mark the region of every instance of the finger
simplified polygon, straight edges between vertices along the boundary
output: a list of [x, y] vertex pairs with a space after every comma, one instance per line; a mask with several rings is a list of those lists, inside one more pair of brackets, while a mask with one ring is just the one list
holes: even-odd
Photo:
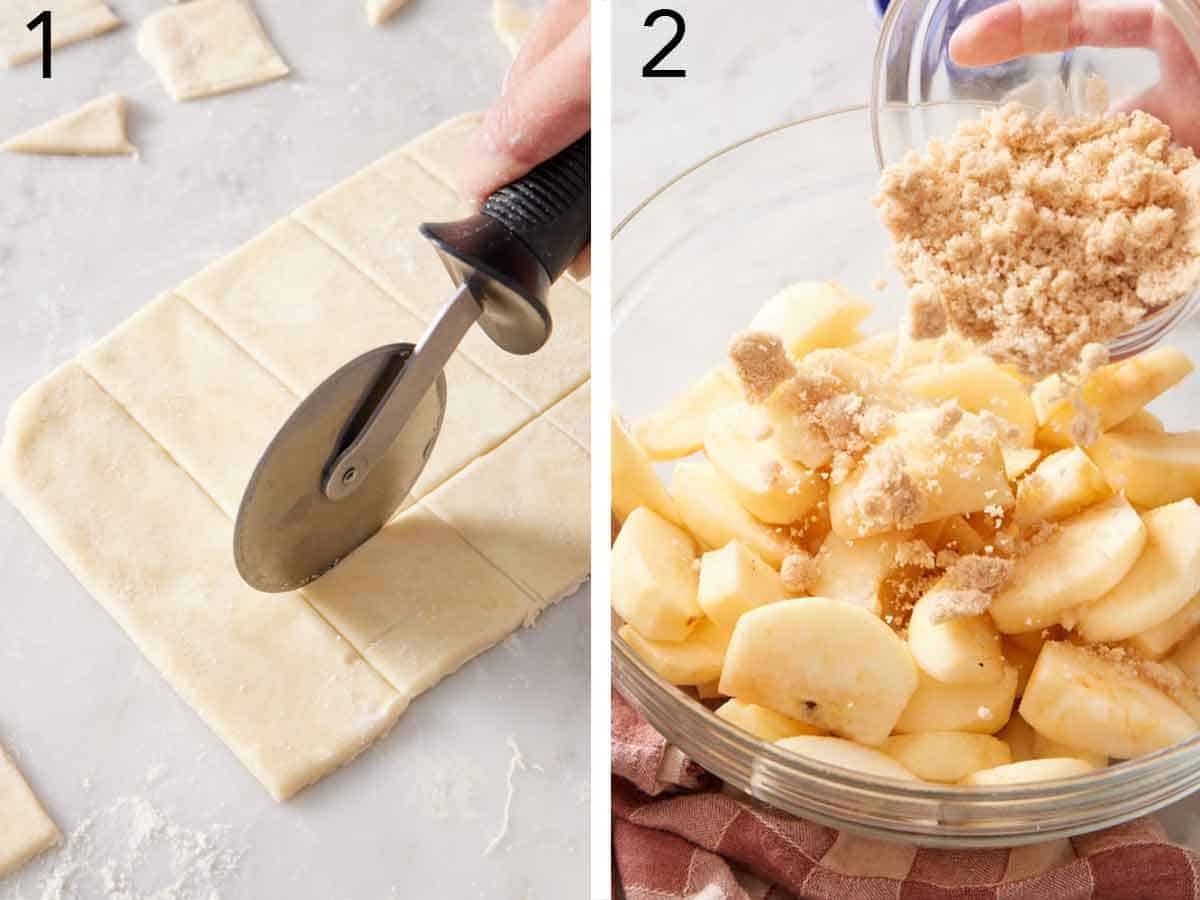
[[591, 249], [589, 244], [583, 248], [583, 249], [568, 269], [568, 273], [574, 278], [578, 280], [582, 280], [590, 277], [591, 271]]
[[467, 152], [460, 181], [462, 194], [468, 200], [479, 203], [499, 188], [510, 183], [567, 147], [586, 133], [590, 126], [590, 20], [586, 18], [577, 24], [565, 40], [510, 88], [487, 114]]
[[1132, 0], [1128, 3], [1109, 0], [1007, 0], [968, 19], [956, 29], [949, 46], [951, 60], [962, 66], [983, 66], [1001, 63], [1026, 55], [1059, 52], [1078, 46], [1111, 47], [1148, 47], [1154, 44], [1157, 6], [1142, 0]]
[[589, 12], [589, 0], [551, 0], [539, 15], [526, 38], [505, 79], [504, 91], [540, 62], [562, 42]]

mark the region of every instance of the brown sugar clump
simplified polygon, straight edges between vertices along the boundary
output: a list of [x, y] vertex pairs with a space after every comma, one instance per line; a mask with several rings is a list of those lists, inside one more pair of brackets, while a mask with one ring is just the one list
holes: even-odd
[[865, 521], [885, 525], [894, 530], [909, 529], [925, 504], [925, 495], [922, 489], [905, 469], [901, 455], [895, 447], [889, 447], [886, 452], [876, 453], [870, 456], [857, 490], [859, 507]]
[[924, 540], [916, 539], [902, 542], [896, 547], [894, 564], [901, 567], [915, 567], [921, 569], [933, 569], [937, 567], [937, 557], [934, 552]]
[[957, 557], [947, 571], [935, 593], [930, 598], [932, 624], [939, 624], [956, 618], [980, 615], [987, 611], [995, 594], [1002, 588], [1011, 575], [1014, 564], [1011, 560], [990, 556], [973, 554]]
[[784, 559], [781, 569], [781, 575], [785, 589], [792, 595], [800, 596], [809, 593], [819, 577], [820, 567], [817, 559], [805, 552], [799, 551], [790, 554]]
[[1048, 111], [1034, 116], [1016, 103], [961, 124], [950, 140], [932, 142], [924, 155], [913, 153], [884, 172], [875, 202], [895, 242], [894, 259], [911, 292], [910, 326], [915, 337], [936, 336], [947, 325], [999, 361], [1013, 363], [1036, 377], [1072, 367], [1087, 344], [1110, 341], [1154, 312], [1183, 297], [1200, 282], [1200, 162], [1191, 150], [1170, 146], [1170, 128], [1146, 112], [1092, 114], [1061, 120]]
[[794, 375], [796, 370], [781, 340], [776, 336], [767, 332], [745, 332], [735, 336], [730, 346], [729, 355], [747, 397], [752, 402], [760, 402], [770, 396], [779, 385]]
[[936, 625], [956, 619], [981, 615], [987, 611], [991, 603], [992, 595], [978, 590], [964, 589], [950, 590], [939, 590], [930, 597], [930, 623]]

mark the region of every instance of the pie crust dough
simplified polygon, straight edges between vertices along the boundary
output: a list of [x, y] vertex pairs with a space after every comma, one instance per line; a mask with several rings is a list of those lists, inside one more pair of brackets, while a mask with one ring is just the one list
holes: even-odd
[[52, 11], [52, 48], [57, 49], [103, 34], [120, 26], [121, 21], [102, 0], [3, 0], [0, 4], [0, 65], [9, 68], [41, 58], [42, 52], [41, 30], [31, 31], [25, 25], [45, 9]]
[[[402, 227], [446, 213], [444, 184], [408, 156], [407, 147], [384, 162], [408, 175], [399, 183], [379, 163], [331, 190], [305, 212], [285, 219], [149, 305], [77, 358], [29, 389], [12, 407], [0, 452], [0, 485], [29, 522], [160, 672], [276, 798], [284, 799], [354, 757], [393, 725], [411, 699], [574, 589], [588, 574], [588, 453], [569, 433], [585, 432], [587, 355], [570, 342], [514, 364], [492, 372], [465, 352], [454, 355], [448, 370], [448, 408], [442, 436], [406, 511], [322, 579], [293, 594], [259, 594], [242, 583], [231, 558], [233, 523], [244, 486], [266, 444], [304, 395], [349, 358], [383, 343], [416, 339], [453, 286], [444, 271], [425, 270], [424, 282], [400, 265], [415, 300], [404, 302], [382, 267], [366, 273], [356, 261], [380, 258], [383, 231], [412, 259], [416, 245]], [[552, 289], [551, 306], [586, 314], [587, 293], [565, 280]], [[365, 204], [352, 214], [365, 180], [385, 187], [396, 206]], [[319, 221], [329, 240], [305, 221]], [[586, 316], [566, 331], [586, 329]]]
[[12, 761], [0, 747], [0, 880], [42, 852], [59, 842], [62, 836]]
[[125, 98], [117, 94], [109, 94], [92, 101], [75, 110], [8, 140], [0, 148], [11, 152], [44, 155], [108, 156], [134, 154], [138, 150], [128, 139], [126, 133], [127, 104]]
[[192, 0], [177, 6], [166, 7], [148, 18], [139, 29], [137, 44], [139, 52], [153, 67], [167, 90], [176, 101], [185, 101], [234, 91], [268, 82], [288, 75], [290, 70], [268, 38], [249, 0]]

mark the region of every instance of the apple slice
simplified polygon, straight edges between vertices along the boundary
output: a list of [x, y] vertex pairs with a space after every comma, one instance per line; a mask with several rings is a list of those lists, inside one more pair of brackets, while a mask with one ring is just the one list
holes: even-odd
[[1107, 766], [1109, 761], [1106, 755], [1077, 748], [1048, 738], [1034, 730], [1033, 753], [1033, 758], [1038, 759], [1066, 758], [1081, 759], [1096, 768], [1102, 768]]
[[611, 605], [622, 619], [636, 628], [643, 635], [654, 640], [683, 641], [703, 616], [697, 597], [698, 577], [695, 543], [686, 532], [645, 507], [639, 507], [631, 513], [618, 535], [611, 552]]
[[896, 548], [909, 536], [893, 534], [879, 535], [854, 541], [848, 541], [832, 533], [827, 535], [817, 555], [819, 574], [811, 590], [813, 594], [851, 603], [879, 616], [882, 612], [881, 587], [895, 565]]
[[611, 419], [612, 453], [612, 508], [618, 520], [623, 522], [637, 507], [648, 507], [661, 516], [677, 524], [681, 521], [674, 501], [663, 484], [659, 481], [647, 456], [615, 415]]
[[1124, 492], [1130, 501], [1144, 508], [1158, 507], [1189, 497], [1200, 497], [1200, 430], [1180, 433], [1161, 433], [1145, 432], [1132, 434], [1108, 433], [1101, 436], [1087, 451], [1113, 489]]
[[1066, 611], [1101, 597], [1121, 580], [1133, 566], [1146, 543], [1146, 529], [1137, 513], [1123, 497], [1117, 497], [1063, 522], [1057, 532], [1016, 561], [1009, 581], [994, 597], [989, 612], [998, 629], [1004, 633], [1027, 632], [1057, 624]]
[[804, 735], [817, 735], [823, 732], [808, 723], [788, 717], [762, 706], [746, 703], [736, 699], [730, 699], [715, 710], [717, 716], [762, 740], [773, 743], [783, 739]]
[[1077, 629], [1084, 639], [1092, 643], [1119, 641], [1161, 624], [1181, 610], [1200, 590], [1200, 505], [1190, 498], [1149, 511], [1142, 516], [1148, 536], [1143, 552], [1124, 578], [1104, 596], [1090, 603], [1080, 611]]
[[834, 282], [801, 282], [783, 289], [770, 299], [751, 320], [748, 330], [769, 332], [779, 337], [788, 351], [798, 359], [816, 348], [841, 347], [861, 339], [856, 327], [871, 314], [872, 307], [844, 287]]
[[1145, 409], [1141, 409], [1111, 428], [1111, 432], [1122, 434], [1155, 433], [1165, 433], [1165, 427], [1159, 418]]
[[1017, 674], [1015, 667], [1006, 665], [1002, 679], [990, 684], [948, 684], [939, 681], [919, 670], [919, 685], [893, 728], [898, 733], [917, 733], [949, 731], [994, 734], [1002, 729], [1010, 718], [1016, 694]]
[[1057, 758], [1055, 759], [1033, 759], [978, 771], [969, 775], [959, 783], [965, 786], [990, 786], [1013, 785], [1075, 777], [1095, 771], [1096, 767], [1091, 763], [1083, 759]]
[[1014, 519], [1021, 524], [1060, 521], [1110, 497], [1113, 492], [1101, 471], [1083, 451], [1076, 446], [1050, 454], [1018, 486]]
[[719, 365], [670, 401], [665, 407], [634, 422], [633, 431], [637, 441], [651, 460], [666, 461], [686, 457], [700, 450], [703, 446], [709, 415], [713, 412], [742, 401], [742, 393], [736, 377], [728, 365]]
[[1157, 751], [1192, 736], [1200, 727], [1180, 706], [1125, 667], [1088, 649], [1064, 642], [1051, 641], [1044, 645], [1020, 705], [1020, 713], [1037, 732], [1053, 740], [1118, 759], [1129, 759]]
[[788, 595], [780, 574], [740, 541], [732, 541], [721, 549], [708, 552], [702, 557], [700, 565], [698, 598], [700, 606], [706, 616], [726, 628], [732, 629], [743, 614], [762, 605], [784, 599]]
[[1139, 655], [1152, 659], [1160, 659], [1196, 631], [1200, 623], [1200, 593], [1196, 593], [1185, 606], [1167, 620], [1132, 637], [1127, 642]]
[[932, 732], [890, 736], [880, 747], [881, 751], [894, 759], [922, 780], [944, 783], [955, 783], [974, 772], [1007, 764], [1012, 761], [1011, 749], [1003, 741], [989, 735], [960, 732]]
[[748, 703], [762, 705], [825, 730], [867, 744], [880, 744], [888, 735], [917, 684], [916, 668], [906, 646], [883, 621], [851, 603], [819, 597], [779, 601], [744, 614], [734, 629], [720, 683], [721, 692]]
[[730, 637], [729, 631], [708, 620], [702, 620], [684, 642], [650, 640], [628, 624], [619, 629], [619, 635], [643, 661], [668, 682], [679, 685], [698, 685], [713, 681], [720, 677], [726, 650]]
[[1016, 447], [1018, 448], [1002, 447], [1002, 454], [1006, 475], [1010, 481], [1015, 481], [1035, 465], [1041, 458], [1041, 451], [1036, 448]]
[[902, 387], [919, 397], [934, 404], [953, 399], [965, 410], [974, 413], [989, 411], [1016, 427], [1019, 436], [1016, 445], [1027, 448], [1032, 447], [1038, 423], [1032, 402], [1024, 385], [995, 362], [985, 356], [976, 356], [961, 362], [951, 363], [934, 363], [914, 369], [901, 382]]
[[998, 682], [1005, 674], [1005, 660], [1000, 636], [987, 614], [953, 618], [946, 621], [935, 621], [940, 608], [943, 585], [939, 583], [917, 601], [913, 609], [908, 628], [908, 642], [915, 662], [925, 673], [942, 682], [953, 684], [984, 684]]
[[893, 758], [877, 750], [843, 739], [821, 736], [798, 736], [779, 741], [775, 744], [782, 749], [831, 765], [866, 774], [904, 781], [916, 781], [920, 779]]
[[1033, 747], [1037, 734], [1019, 714], [1013, 714], [1003, 729], [996, 733], [997, 738], [1004, 741], [1010, 748], [1012, 762], [1016, 762], [1033, 759]]

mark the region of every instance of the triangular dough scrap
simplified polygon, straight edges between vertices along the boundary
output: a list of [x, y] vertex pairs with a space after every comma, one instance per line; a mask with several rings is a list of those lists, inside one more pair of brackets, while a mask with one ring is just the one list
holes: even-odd
[[494, 0], [492, 14], [493, 26], [498, 37], [510, 51], [514, 57], [518, 54], [537, 16], [535, 11], [512, 0]]
[[369, 24], [373, 26], [378, 26], [388, 19], [408, 3], [408, 0], [366, 0], [366, 13]]
[[128, 140], [126, 132], [127, 104], [125, 98], [117, 94], [110, 94], [94, 100], [75, 110], [17, 136], [4, 143], [0, 148], [11, 152], [44, 155], [99, 156], [132, 155], [138, 149]]
[[15, 765], [0, 747], [0, 879], [58, 842], [62, 836], [43, 808]]
[[9, 68], [38, 59], [42, 53], [42, 32], [40, 28], [32, 31], [25, 26], [44, 9], [52, 11], [52, 48], [61, 48], [103, 34], [120, 26], [122, 22], [102, 0], [0, 0], [0, 65]]
[[217, 95], [261, 84], [289, 75], [290, 69], [270, 41], [248, 0], [192, 0], [179, 6], [166, 8], [147, 19], [139, 31], [137, 44], [140, 53], [153, 67], [168, 91], [177, 102]]

